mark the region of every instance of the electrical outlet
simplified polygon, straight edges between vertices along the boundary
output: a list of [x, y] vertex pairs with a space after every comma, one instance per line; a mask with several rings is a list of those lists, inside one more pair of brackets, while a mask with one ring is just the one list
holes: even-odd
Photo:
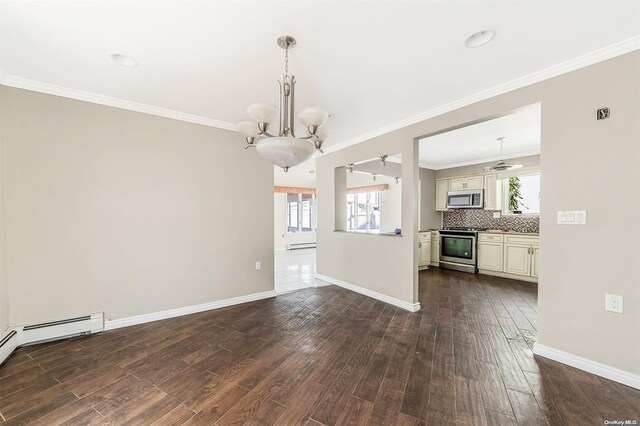
[[495, 219], [499, 219], [501, 216], [501, 212], [497, 211], [495, 212], [493, 212], [493, 218]]
[[605, 310], [607, 311], [619, 313], [623, 313], [623, 296], [609, 294], [605, 294]]
[[260, 261], [256, 261], [255, 264], [255, 268], [256, 270], [260, 270], [261, 268], [261, 263]]

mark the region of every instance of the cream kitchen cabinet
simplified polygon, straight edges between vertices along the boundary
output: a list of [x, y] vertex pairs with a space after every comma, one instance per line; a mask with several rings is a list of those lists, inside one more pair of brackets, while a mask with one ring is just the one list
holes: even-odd
[[517, 235], [506, 235], [504, 247], [504, 272], [510, 274], [526, 276], [537, 277], [538, 263], [538, 251], [539, 241], [538, 237]]
[[478, 269], [483, 270], [502, 272], [503, 270], [503, 252], [504, 236], [499, 234], [498, 235], [486, 233], [479, 233], [478, 238]]
[[482, 273], [537, 282], [538, 268], [539, 237], [535, 235], [512, 233], [498, 234], [480, 232], [478, 236], [478, 270]]
[[419, 269], [427, 269], [430, 264], [431, 260], [431, 232], [420, 232], [419, 235], [419, 246], [420, 252], [419, 265]]
[[449, 190], [451, 191], [471, 189], [484, 189], [484, 178], [481, 174], [477, 176], [472, 176], [464, 177], [449, 179]]
[[436, 211], [447, 211], [447, 197], [448, 187], [449, 183], [447, 179], [442, 179], [440, 180], [436, 180]]
[[497, 174], [489, 174], [484, 176], [484, 210], [501, 210], [501, 206], [498, 205], [497, 188]]
[[431, 264], [435, 266], [439, 266], [440, 246], [440, 239], [438, 231], [431, 231]]

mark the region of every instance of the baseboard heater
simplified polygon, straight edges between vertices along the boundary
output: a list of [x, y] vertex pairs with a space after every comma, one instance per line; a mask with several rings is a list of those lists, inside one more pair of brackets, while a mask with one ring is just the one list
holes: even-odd
[[312, 248], [316, 248], [316, 242], [312, 242], [308, 243], [302, 243], [288, 244], [288, 250], [294, 250]]
[[100, 332], [104, 331], [104, 316], [102, 312], [83, 316], [60, 320], [20, 326], [7, 330], [7, 334], [0, 340], [0, 364], [18, 347], [32, 345], [45, 342]]
[[104, 330], [103, 312], [89, 315], [61, 320], [29, 325], [22, 327], [20, 345], [30, 345], [58, 339], [100, 332]]

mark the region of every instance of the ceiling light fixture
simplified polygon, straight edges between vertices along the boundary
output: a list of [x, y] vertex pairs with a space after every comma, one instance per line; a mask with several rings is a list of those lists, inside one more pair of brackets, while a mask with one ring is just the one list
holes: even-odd
[[470, 48], [474, 48], [482, 46], [490, 42], [495, 36], [495, 32], [491, 30], [484, 30], [475, 33], [471, 35], [466, 39], [464, 43], [466, 47]]
[[[245, 136], [247, 144], [246, 148], [255, 146], [258, 154], [287, 172], [289, 168], [297, 165], [311, 158], [316, 150], [323, 152], [321, 148], [329, 133], [322, 127], [330, 116], [328, 112], [318, 107], [309, 107], [300, 111], [298, 117], [307, 130], [307, 137], [296, 137], [294, 117], [295, 77], [289, 74], [288, 68], [289, 50], [296, 45], [296, 40], [290, 36], [283, 36], [277, 39], [278, 46], [285, 50], [285, 63], [284, 72], [279, 81], [280, 88], [279, 109], [269, 104], [263, 103], [251, 104], [246, 111], [253, 121], [245, 121], [238, 123], [238, 131]], [[277, 134], [268, 133], [270, 123], [274, 120], [279, 111], [279, 129]], [[258, 136], [263, 139], [257, 140]]]
[[134, 67], [138, 66], [138, 62], [133, 58], [125, 55], [119, 54], [112, 54], [111, 56], [112, 60], [113, 60], [118, 64], [125, 67]]
[[523, 165], [514, 164], [510, 164], [506, 163], [503, 159], [503, 141], [506, 137], [498, 137], [497, 139], [500, 143], [500, 160], [493, 166], [483, 168], [486, 171], [503, 171], [520, 168]]
[[354, 168], [355, 164], [353, 163], [349, 163], [347, 166], [347, 170], [351, 173], [355, 172], [354, 171]]
[[386, 166], [386, 161], [388, 157], [388, 155], [383, 155], [380, 157], [381, 161], [381, 166]]

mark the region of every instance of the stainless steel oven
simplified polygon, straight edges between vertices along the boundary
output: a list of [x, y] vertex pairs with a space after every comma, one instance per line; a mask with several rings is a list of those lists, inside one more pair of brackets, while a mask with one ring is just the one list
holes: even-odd
[[477, 230], [459, 229], [458, 230], [450, 229], [440, 230], [440, 260], [439, 264], [441, 268], [450, 269], [472, 273], [477, 273]]

